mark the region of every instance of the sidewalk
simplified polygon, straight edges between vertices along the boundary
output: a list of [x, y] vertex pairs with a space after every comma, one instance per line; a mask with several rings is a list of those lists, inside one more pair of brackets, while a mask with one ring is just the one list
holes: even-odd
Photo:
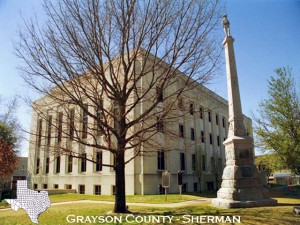
[[[127, 205], [130, 206], [138, 206], [162, 208], [181, 207], [188, 206], [201, 203], [206, 202], [210, 200], [209, 198], [200, 198], [193, 200], [189, 201], [174, 203], [153, 204], [147, 203], [132, 203], [128, 202]], [[103, 204], [109, 204], [113, 205], [114, 203], [115, 202], [104, 201], [86, 200], [80, 200], [76, 201], [71, 201], [65, 202], [51, 203], [51, 206], [60, 205], [84, 203]], [[11, 210], [10, 206], [9, 208], [0, 209], [0, 211], [2, 211]]]

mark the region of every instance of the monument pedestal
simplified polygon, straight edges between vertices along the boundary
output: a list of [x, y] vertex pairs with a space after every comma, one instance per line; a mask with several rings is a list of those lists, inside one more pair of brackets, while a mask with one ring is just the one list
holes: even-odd
[[225, 147], [226, 165], [223, 172], [222, 180], [222, 184], [217, 194], [217, 198], [212, 200], [212, 204], [216, 206], [228, 208], [241, 208], [263, 206], [277, 205], [277, 201], [269, 198], [267, 189], [263, 185], [260, 179], [259, 173], [254, 163], [254, 157], [252, 139], [250, 136], [240, 137], [234, 136], [227, 139], [224, 143]]

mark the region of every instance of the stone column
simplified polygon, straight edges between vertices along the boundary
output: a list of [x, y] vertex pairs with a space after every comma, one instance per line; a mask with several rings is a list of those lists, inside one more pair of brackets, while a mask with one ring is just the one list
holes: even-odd
[[233, 44], [234, 40], [230, 35], [229, 28], [229, 22], [226, 17], [225, 23], [223, 17], [223, 25], [226, 35], [223, 43], [225, 50], [228, 93], [229, 119], [229, 123], [228, 138], [223, 143], [225, 146], [225, 155], [226, 165], [223, 172], [222, 180], [222, 184], [217, 194], [217, 198], [212, 200], [212, 204], [216, 206], [230, 208], [253, 207], [271, 205], [276, 205], [278, 201], [268, 198], [268, 191], [263, 186], [259, 178], [259, 173], [254, 163], [254, 151], [253, 140], [247, 133], [245, 128], [241, 104], [238, 81]]

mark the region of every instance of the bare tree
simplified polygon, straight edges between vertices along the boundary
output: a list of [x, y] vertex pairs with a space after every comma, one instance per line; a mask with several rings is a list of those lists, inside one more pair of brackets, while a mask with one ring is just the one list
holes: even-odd
[[[25, 22], [26, 29], [20, 31], [18, 41], [15, 45], [16, 54], [24, 61], [26, 66], [20, 68], [23, 77], [30, 87], [45, 98], [34, 103], [33, 107], [40, 117], [47, 116], [45, 111], [58, 104], [63, 110], [68, 122], [66, 126], [51, 124], [59, 130], [55, 138], [60, 140], [62, 136], [81, 145], [112, 152], [116, 162], [109, 166], [115, 169], [116, 198], [114, 211], [121, 213], [126, 212], [125, 188], [125, 165], [137, 156], [148, 153], [143, 150], [145, 145], [159, 145], [151, 138], [159, 132], [174, 134], [174, 130], [168, 128], [167, 124], [173, 122], [177, 115], [174, 108], [183, 93], [196, 85], [206, 83], [213, 76], [219, 62], [220, 48], [215, 35], [221, 16], [220, 9], [218, 1], [144, 0], [140, 1], [130, 0], [119, 1], [115, 0], [99, 1], [60, 0], [55, 3], [45, 1], [45, 9], [48, 19], [46, 23], [40, 26], [36, 20]], [[53, 147], [54, 154], [70, 154], [75, 157], [83, 157], [97, 164], [93, 158], [71, 150], [68, 144]], [[99, 134], [103, 136], [105, 141], [98, 141]], [[132, 152], [131, 157], [125, 157], [127, 151]], [[76, 126], [74, 121], [78, 121], [82, 126]], [[69, 110], [75, 106], [75, 113]]]
[[16, 111], [18, 107], [18, 103], [17, 96], [15, 96], [11, 98], [4, 98], [0, 96], [0, 137], [1, 137], [8, 142], [15, 153], [18, 153], [18, 149], [22, 140], [22, 129], [18, 119], [17, 119], [16, 115]]

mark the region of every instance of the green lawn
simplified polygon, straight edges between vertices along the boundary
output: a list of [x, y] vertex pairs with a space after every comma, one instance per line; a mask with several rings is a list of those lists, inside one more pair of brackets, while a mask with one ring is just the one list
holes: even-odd
[[[161, 204], [166, 203], [173, 203], [187, 201], [197, 199], [201, 196], [199, 195], [181, 195], [181, 196], [177, 194], [171, 194], [167, 195], [167, 202], [165, 200], [165, 196], [163, 195], [130, 195], [126, 196], [127, 202], [146, 203]], [[61, 194], [57, 195], [50, 195], [50, 200], [52, 203], [61, 202], [71, 201], [82, 200], [90, 200], [103, 201], [107, 201], [114, 202], [115, 198], [115, 196], [103, 195], [91, 195], [71, 194]], [[202, 195], [207, 197], [207, 194]]]
[[4, 208], [8, 207], [8, 203], [4, 200], [3, 199], [0, 203], [0, 209], [3, 208]]
[[[201, 197], [215, 197], [215, 193], [211, 192], [204, 192], [206, 193], [196, 194], [181, 195], [175, 194], [168, 194], [167, 199], [167, 203], [165, 200], [165, 196], [163, 195], [130, 195], [126, 196], [127, 200], [127, 202], [146, 203], [160, 204], [169, 203], [173, 203], [193, 200], [198, 198]], [[64, 202], [73, 201], [84, 200], [107, 201], [114, 202], [115, 198], [115, 196], [109, 195], [92, 195], [72, 194], [59, 194], [55, 195], [51, 195], [49, 196], [51, 203]], [[0, 209], [9, 207], [8, 203], [7, 202], [3, 200], [0, 204]]]
[[[300, 224], [300, 216], [293, 215], [292, 208], [295, 205], [300, 205], [300, 196], [290, 196], [284, 195], [280, 192], [271, 193], [279, 202], [279, 206], [241, 209], [221, 209], [213, 207], [210, 203], [210, 201], [186, 207], [174, 208], [162, 208], [144, 207], [130, 206], [129, 210], [140, 215], [174, 215], [173, 224], [183, 224], [183, 215], [190, 215], [195, 216], [204, 215], [241, 216], [241, 224], [248, 225], [289, 225]], [[77, 203], [79, 204], [58, 205], [50, 207], [46, 212], [42, 213], [39, 219], [41, 225], [45, 224], [50, 225], [71, 224], [66, 221], [67, 215], [72, 214], [83, 216], [107, 216], [107, 213], [113, 209], [113, 205], [101, 205], [97, 204]], [[17, 213], [11, 210], [7, 211], [0, 211], [0, 224], [7, 225], [21, 224], [28, 225], [33, 225], [24, 210], [20, 209]], [[128, 201], [155, 203], [164, 203], [159, 199], [164, 196], [158, 195], [154, 196], [148, 195], [150, 196], [128, 196]], [[70, 200], [69, 198], [84, 199], [96, 200], [97, 196], [81, 195], [57, 195], [55, 196], [50, 196], [51, 201]], [[183, 195], [182, 198], [186, 198], [189, 200], [199, 196]], [[179, 195], [170, 195], [169, 198], [171, 203], [171, 199], [180, 199]], [[106, 196], [100, 200], [105, 200], [113, 199], [113, 196]]]

